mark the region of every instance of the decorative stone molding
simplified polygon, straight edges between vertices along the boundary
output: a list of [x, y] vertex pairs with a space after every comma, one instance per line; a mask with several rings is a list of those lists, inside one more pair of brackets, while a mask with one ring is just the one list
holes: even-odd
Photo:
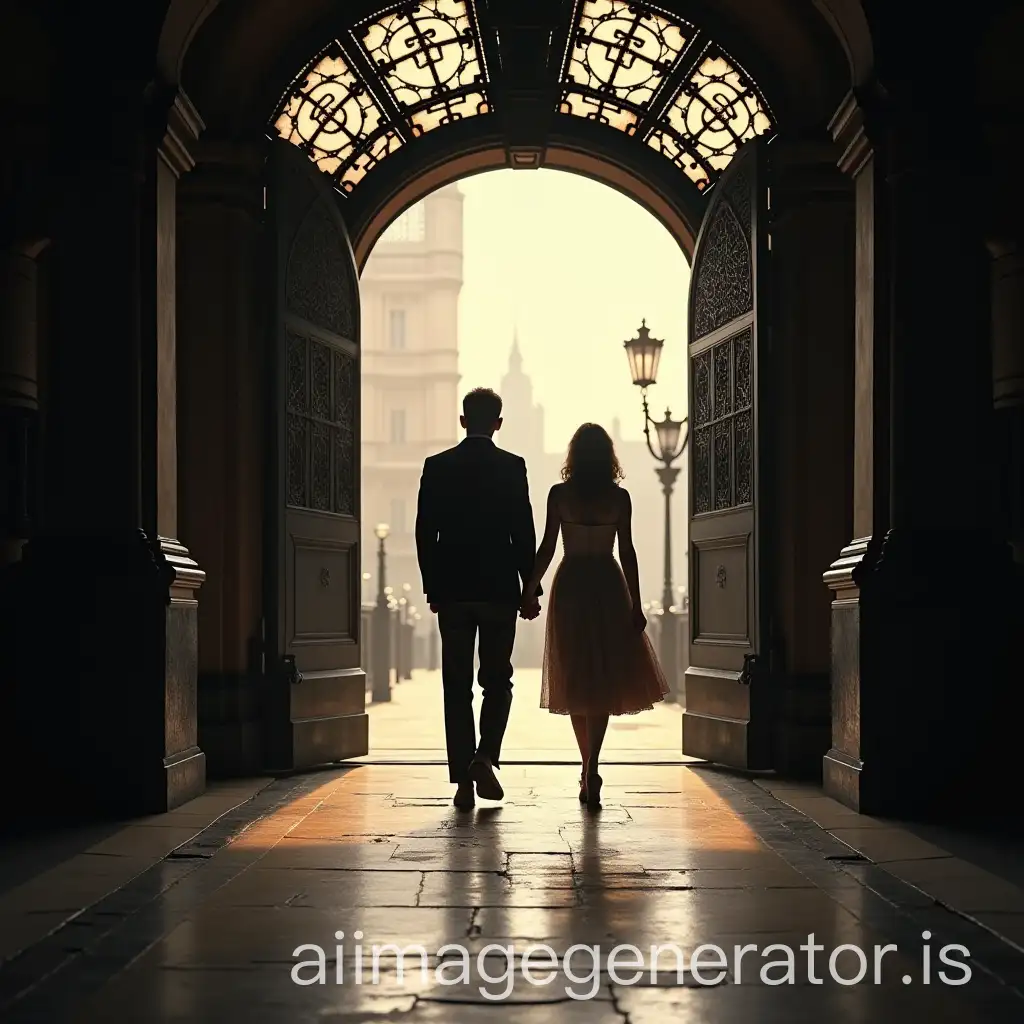
[[864, 98], [856, 91], [851, 91], [844, 99], [829, 122], [828, 129], [832, 137], [841, 149], [838, 165], [841, 171], [855, 178], [874, 154], [875, 147], [868, 130], [869, 118]]
[[265, 181], [263, 172], [267, 154], [263, 147], [229, 142], [215, 138], [203, 137], [194, 148], [195, 163], [193, 171], [179, 184], [179, 196], [187, 203], [210, 203], [238, 208], [257, 216], [261, 215], [265, 205]]
[[186, 547], [175, 538], [158, 537], [156, 544], [158, 556], [167, 576], [169, 587], [169, 599], [172, 603], [195, 600], [197, 592], [205, 582], [206, 574], [192, 558]]
[[827, 587], [834, 592], [843, 591], [843, 597], [857, 597], [858, 583], [856, 575], [858, 568], [863, 564], [872, 538], [859, 538], [853, 540], [842, 549], [839, 556], [823, 575], [823, 580]]
[[197, 110], [183, 91], [178, 89], [168, 112], [167, 128], [159, 149], [159, 154], [178, 178], [195, 167], [195, 160], [192, 154], [205, 126]]

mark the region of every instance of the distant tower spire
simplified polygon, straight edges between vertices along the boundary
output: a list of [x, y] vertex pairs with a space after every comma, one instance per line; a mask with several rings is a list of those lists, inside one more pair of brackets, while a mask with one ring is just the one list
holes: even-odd
[[513, 333], [513, 341], [509, 359], [509, 369], [511, 373], [520, 373], [522, 369], [522, 358], [519, 345], [518, 332], [518, 327], [515, 325]]

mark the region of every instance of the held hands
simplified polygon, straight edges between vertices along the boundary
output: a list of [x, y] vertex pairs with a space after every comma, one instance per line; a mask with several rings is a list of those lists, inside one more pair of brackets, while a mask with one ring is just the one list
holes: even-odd
[[[519, 612], [521, 618], [527, 621], [533, 620], [539, 616], [540, 612], [540, 601], [535, 597], [524, 597]], [[527, 593], [531, 592], [528, 589]]]

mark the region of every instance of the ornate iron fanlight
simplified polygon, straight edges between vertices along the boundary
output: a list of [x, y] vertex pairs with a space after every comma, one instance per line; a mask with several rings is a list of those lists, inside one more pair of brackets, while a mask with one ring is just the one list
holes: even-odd
[[[296, 79], [281, 102], [272, 122], [277, 134], [304, 150], [346, 195], [386, 157], [434, 129], [492, 112], [491, 86], [474, 0], [409, 0], [389, 6], [361, 22], [319, 54]], [[576, 0], [558, 79], [558, 112], [620, 130], [666, 157], [702, 191], [714, 183], [744, 142], [774, 129], [767, 102], [741, 66], [691, 24], [654, 5], [617, 0]]]
[[348, 193], [381, 161], [415, 138], [441, 126], [490, 111], [485, 63], [471, 0], [423, 0], [394, 4], [355, 26], [345, 40], [334, 40], [293, 82], [274, 117], [276, 134], [304, 150], [323, 172], [332, 177], [341, 192]]

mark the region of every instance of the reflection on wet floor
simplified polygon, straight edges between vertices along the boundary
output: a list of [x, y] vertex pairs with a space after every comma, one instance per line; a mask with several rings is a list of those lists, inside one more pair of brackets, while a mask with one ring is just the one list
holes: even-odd
[[606, 770], [605, 808], [595, 813], [578, 806], [573, 769], [560, 766], [510, 766], [501, 772], [507, 800], [466, 813], [453, 809], [443, 767], [366, 765], [313, 776], [210, 857], [163, 861], [166, 881], [102, 940], [68, 963], [51, 982], [14, 1006], [9, 1019], [166, 1022], [368, 1022], [471, 1024], [482, 1021], [643, 1024], [665, 1021], [882, 1023], [920, 1015], [931, 1023], [1020, 1021], [1024, 1002], [982, 968], [1020, 969], [1015, 956], [977, 964], [967, 985], [946, 984], [962, 979], [961, 956], [939, 949], [963, 938], [966, 922], [913, 893], [878, 895], [867, 865], [831, 858], [828, 846], [816, 850], [744, 794], [743, 784], [705, 769], [676, 766], [611, 766]]

